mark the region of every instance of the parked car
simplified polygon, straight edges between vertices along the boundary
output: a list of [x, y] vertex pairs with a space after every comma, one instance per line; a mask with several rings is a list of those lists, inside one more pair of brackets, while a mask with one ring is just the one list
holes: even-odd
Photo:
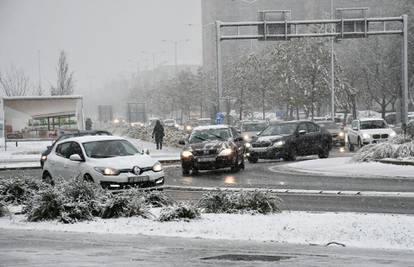
[[281, 158], [285, 160], [292, 161], [296, 160], [297, 156], [311, 155], [315, 154], [322, 158], [327, 158], [332, 147], [332, 136], [326, 129], [310, 121], [290, 121], [288, 122], [280, 122], [271, 124], [265, 129], [250, 143], [247, 155], [249, 162], [256, 163], [260, 159], [277, 159]]
[[253, 120], [249, 121], [241, 121], [240, 124], [240, 131], [242, 136], [245, 141], [250, 142], [252, 139], [254, 137], [268, 126], [267, 122], [262, 120]]
[[48, 156], [56, 143], [63, 140], [73, 137], [83, 136], [92, 135], [90, 136], [99, 135], [113, 135], [109, 132], [104, 130], [88, 130], [84, 131], [75, 131], [67, 133], [65, 133], [61, 135], [53, 142], [51, 146], [48, 146], [46, 150], [42, 152], [40, 160], [41, 167], [43, 167], [44, 163], [47, 159]]
[[173, 119], [165, 119], [163, 122], [164, 126], [167, 127], [174, 128], [178, 128], [179, 125], [175, 122], [177, 121]]
[[333, 145], [336, 145], [345, 146], [345, 132], [337, 123], [330, 121], [321, 121], [316, 123], [318, 124], [318, 125], [324, 128], [331, 134], [332, 138]]
[[81, 177], [86, 180], [101, 185], [104, 189], [115, 190], [120, 190], [132, 187], [140, 187], [144, 188], [160, 186], [164, 184], [164, 172], [162, 166], [158, 161], [143, 153], [133, 146], [130, 142], [123, 138], [111, 136], [84, 136], [70, 138], [57, 142], [52, 149], [47, 159], [44, 163], [42, 174], [42, 179], [47, 182], [52, 183], [56, 177], [62, 177], [65, 179], [72, 179], [76, 177]]
[[388, 140], [396, 135], [396, 132], [390, 128], [384, 119], [378, 118], [363, 118], [352, 121], [351, 127], [348, 131], [348, 146], [350, 151], [354, 151], [355, 146], [360, 147], [367, 144], [383, 142]]
[[188, 175], [192, 169], [193, 174], [197, 174], [199, 170], [212, 170], [230, 167], [232, 171], [239, 171], [240, 169], [244, 169], [244, 153], [245, 149], [243, 139], [235, 128], [225, 125], [210, 125], [208, 126], [198, 126], [193, 129], [187, 141], [181, 140], [180, 144], [184, 145], [183, 151], [181, 153], [181, 162], [183, 175]]

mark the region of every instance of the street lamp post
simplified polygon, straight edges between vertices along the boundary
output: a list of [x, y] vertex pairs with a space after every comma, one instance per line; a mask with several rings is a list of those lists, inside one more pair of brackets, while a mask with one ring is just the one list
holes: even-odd
[[182, 39], [180, 40], [162, 40], [162, 42], [168, 42], [173, 43], [174, 47], [174, 64], [175, 74], [179, 73], [178, 72], [178, 44], [181, 42], [187, 42], [190, 40], [188, 39]]

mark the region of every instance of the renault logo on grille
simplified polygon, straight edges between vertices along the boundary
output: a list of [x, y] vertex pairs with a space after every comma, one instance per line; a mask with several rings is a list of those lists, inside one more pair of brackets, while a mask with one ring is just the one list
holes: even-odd
[[139, 175], [141, 173], [141, 169], [137, 166], [134, 166], [132, 170], [133, 173], [137, 175]]

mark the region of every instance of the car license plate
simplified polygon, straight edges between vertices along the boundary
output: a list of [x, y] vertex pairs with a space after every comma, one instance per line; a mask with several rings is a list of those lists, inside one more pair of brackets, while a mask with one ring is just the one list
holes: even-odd
[[149, 176], [141, 176], [137, 177], [129, 177], [128, 180], [129, 183], [134, 183], [145, 182], [149, 181]]
[[215, 161], [215, 157], [205, 157], [203, 158], [198, 158], [197, 161], [200, 162], [211, 162]]

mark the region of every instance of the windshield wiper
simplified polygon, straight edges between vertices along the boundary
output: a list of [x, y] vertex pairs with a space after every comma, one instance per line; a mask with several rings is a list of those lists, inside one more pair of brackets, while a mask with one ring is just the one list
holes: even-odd
[[193, 136], [191, 137], [196, 138], [202, 141], [205, 141], [206, 139], [202, 137], [198, 136]]
[[211, 133], [209, 134], [221, 140], [225, 140], [226, 139], [222, 137], [222, 136]]

